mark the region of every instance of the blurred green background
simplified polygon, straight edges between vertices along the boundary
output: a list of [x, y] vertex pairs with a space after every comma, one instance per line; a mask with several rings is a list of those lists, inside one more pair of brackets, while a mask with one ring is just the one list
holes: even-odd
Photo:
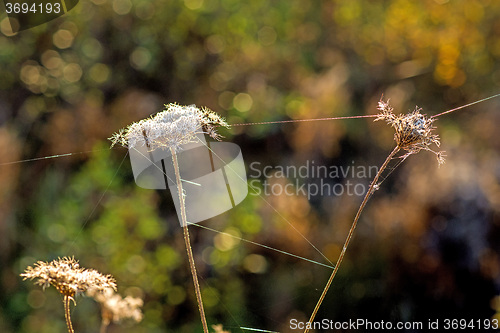
[[[500, 2], [491, 0], [285, 1], [188, 0], [180, 1], [122, 0], [84, 0], [62, 17], [32, 29], [11, 34], [5, 12], [0, 17], [0, 332], [65, 332], [62, 298], [54, 288], [43, 290], [18, 275], [36, 261], [74, 255], [82, 265], [116, 277], [120, 293], [144, 298], [144, 320], [135, 326], [111, 326], [107, 332], [201, 332], [201, 327], [181, 232], [169, 192], [139, 189], [134, 183], [126, 148], [109, 149], [108, 137], [118, 129], [161, 110], [164, 103], [206, 106], [225, 116], [230, 124], [266, 121], [374, 114], [379, 97], [389, 98], [396, 111], [404, 113], [419, 105], [429, 116], [500, 92]], [[499, 97], [441, 117], [435, 123], [448, 159], [439, 169], [433, 155], [425, 152], [409, 158], [388, 177], [367, 205], [339, 273], [317, 317], [334, 320], [421, 321], [438, 318], [489, 319], [500, 309], [500, 181]], [[204, 229], [191, 227], [193, 246], [209, 324], [221, 324], [233, 333], [247, 327], [288, 332], [290, 319], [307, 320], [330, 274], [330, 269]], [[362, 196], [352, 195], [317, 195], [309, 199], [301, 195], [249, 195], [238, 207], [201, 225], [324, 263], [323, 259], [299, 232], [335, 263]], [[302, 166], [312, 162], [325, 166], [379, 166], [393, 147], [392, 128], [370, 119], [241, 126], [221, 131], [226, 140], [240, 145], [247, 166]], [[97, 303], [81, 296], [71, 311], [76, 333], [96, 332], [100, 321]], [[273, 177], [267, 181], [283, 185], [319, 181]], [[71, 156], [9, 163], [69, 152]], [[345, 185], [348, 178], [324, 180]], [[350, 180], [368, 186], [370, 178]]]

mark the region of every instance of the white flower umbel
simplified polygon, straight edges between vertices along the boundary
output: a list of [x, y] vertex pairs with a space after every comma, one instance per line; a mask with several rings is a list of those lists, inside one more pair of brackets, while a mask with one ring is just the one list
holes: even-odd
[[181, 221], [186, 248], [192, 276], [199, 310], [203, 327], [205, 333], [209, 333], [204, 310], [201, 293], [189, 236], [184, 194], [177, 156], [176, 152], [182, 149], [183, 145], [199, 141], [197, 134], [205, 133], [218, 140], [220, 137], [214, 129], [220, 126], [229, 127], [224, 119], [212, 111], [206, 108], [198, 108], [194, 105], [188, 106], [182, 106], [175, 104], [167, 104], [164, 110], [151, 117], [132, 124], [116, 133], [110, 139], [113, 145], [120, 144], [126, 147], [138, 149], [146, 146], [148, 152], [153, 152], [158, 149], [165, 150], [170, 150], [175, 173], [175, 182], [178, 190], [181, 213]]
[[206, 133], [216, 139], [220, 137], [215, 131], [214, 128], [219, 126], [228, 127], [228, 125], [222, 117], [207, 108], [198, 108], [194, 105], [186, 106], [182, 106], [172, 103], [165, 106], [164, 110], [151, 117], [132, 124], [116, 133], [110, 138], [112, 145], [119, 144], [131, 148], [147, 146], [149, 151], [153, 151], [159, 148], [164, 149], [172, 149], [177, 152], [182, 145], [197, 141], [196, 135], [200, 133]]

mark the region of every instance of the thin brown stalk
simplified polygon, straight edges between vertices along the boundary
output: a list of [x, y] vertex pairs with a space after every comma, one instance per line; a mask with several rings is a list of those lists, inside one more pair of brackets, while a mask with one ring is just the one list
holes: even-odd
[[110, 321], [108, 319], [104, 318], [102, 318], [100, 329], [99, 333], [106, 333], [108, 327], [110, 323]]
[[[363, 210], [374, 191], [376, 185], [380, 176], [386, 168], [391, 159], [399, 152], [400, 149], [397, 145], [388, 156], [380, 168], [376, 175], [372, 181], [366, 194], [361, 204], [358, 209], [346, 239], [342, 250], [332, 273], [318, 301], [308, 322], [312, 325], [312, 324], [319, 309], [331, 285], [342, 262], [346, 252], [349, 244], [351, 240], [358, 221], [360, 217]], [[308, 333], [310, 329], [307, 324], [304, 333]]]
[[65, 295], [63, 299], [64, 306], [65, 310], [65, 315], [66, 323], [68, 328], [68, 332], [70, 333], [74, 333], [74, 331], [71, 320], [70, 315], [70, 305], [71, 297], [67, 295]]
[[187, 221], [184, 198], [183, 191], [177, 157], [175, 150], [171, 147], [172, 158], [176, 177], [176, 181], [178, 189], [180, 206], [181, 210], [181, 217], [182, 221], [184, 238], [192, 277], [195, 289], [195, 292], [202, 323], [203, 327], [204, 333], [209, 333], [208, 327], [204, 310], [202, 298], [196, 270], [194, 259], [191, 246], [188, 228]]

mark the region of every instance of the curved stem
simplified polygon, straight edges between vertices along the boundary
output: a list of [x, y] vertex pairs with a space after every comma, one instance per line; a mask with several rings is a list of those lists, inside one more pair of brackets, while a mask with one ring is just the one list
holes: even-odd
[[[342, 250], [332, 273], [318, 301], [308, 322], [312, 325], [316, 315], [325, 297], [342, 262], [346, 252], [349, 244], [351, 240], [358, 221], [363, 210], [372, 194], [380, 176], [387, 166], [389, 162], [397, 153], [400, 149], [397, 145], [388, 156], [380, 168], [376, 175], [372, 181], [366, 194], [362, 202], [359, 207], [352, 224], [346, 239]], [[307, 325], [304, 333], [308, 333], [310, 329]]]
[[70, 333], [74, 333], [74, 331], [71, 320], [70, 315], [70, 303], [71, 297], [64, 295], [63, 304], [64, 302], [65, 313], [66, 325], [67, 323], [68, 331]]
[[208, 327], [204, 310], [200, 287], [199, 284], [193, 255], [190, 240], [187, 222], [184, 197], [179, 168], [176, 154], [175, 150], [171, 149], [173, 163], [176, 177], [176, 181], [179, 195], [179, 203], [181, 211], [181, 215], [183, 230], [184, 237], [188, 258], [189, 263], [195, 289], [195, 292], [199, 310], [203, 327], [204, 333], [209, 333]]
[[100, 327], [100, 331], [98, 332], [102, 333], [106, 333], [107, 329], [107, 328], [109, 325], [109, 321], [105, 319], [102, 319], [101, 325]]

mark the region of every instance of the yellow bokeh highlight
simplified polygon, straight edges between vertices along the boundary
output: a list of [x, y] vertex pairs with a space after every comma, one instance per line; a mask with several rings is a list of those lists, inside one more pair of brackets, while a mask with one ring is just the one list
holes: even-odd
[[224, 232], [219, 234], [214, 237], [214, 244], [217, 249], [221, 251], [226, 251], [230, 250], [236, 246], [240, 242], [241, 234], [239, 230], [231, 227], [232, 228], [227, 228]]
[[0, 22], [0, 30], [4, 35], [8, 37], [14, 36], [18, 33], [16, 32], [19, 28], [19, 24], [18, 21], [14, 18], [10, 18], [6, 17]]
[[251, 96], [249, 94], [245, 93], [239, 93], [234, 97], [233, 101], [233, 105], [238, 111], [243, 112], [248, 112], [251, 108], [253, 104], [253, 100]]
[[199, 9], [203, 6], [204, 0], [184, 0], [184, 3], [187, 8], [191, 10], [195, 10]]
[[131, 11], [132, 7], [132, 2], [129, 0], [113, 0], [112, 7], [116, 14], [121, 15], [125, 15], [129, 13]]
[[92, 66], [89, 71], [89, 78], [93, 81], [100, 84], [105, 82], [109, 79], [110, 75], [111, 72], [109, 67], [106, 64], [98, 63]]
[[63, 78], [67, 81], [71, 83], [78, 82], [82, 76], [83, 72], [79, 64], [73, 63], [66, 65], [63, 69]]
[[255, 254], [251, 254], [247, 256], [246, 256], [243, 261], [243, 267], [248, 271], [252, 273], [259, 274], [263, 273], [266, 271], [267, 267], [267, 261], [265, 257], [261, 255]]
[[64, 49], [68, 48], [72, 46], [74, 40], [74, 36], [73, 35], [69, 30], [63, 29], [59, 29], [53, 36], [53, 43], [56, 47], [60, 49]]

